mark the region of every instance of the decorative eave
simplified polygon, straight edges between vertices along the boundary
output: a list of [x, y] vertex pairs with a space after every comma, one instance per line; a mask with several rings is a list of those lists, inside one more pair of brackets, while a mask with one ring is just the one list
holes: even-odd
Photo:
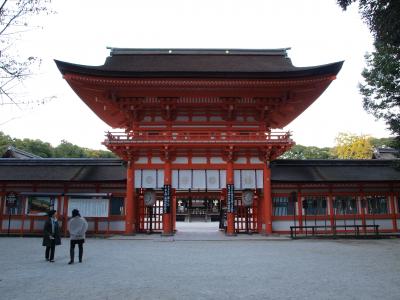
[[280, 87], [291, 87], [330, 82], [336, 79], [336, 75], [313, 76], [308, 78], [288, 79], [257, 79], [239, 78], [231, 79], [211, 78], [207, 79], [191, 78], [145, 78], [133, 78], [103, 77], [87, 75], [83, 75], [74, 73], [68, 73], [63, 76], [69, 83], [86, 84], [92, 87], [96, 86], [121, 88], [125, 87], [146, 88], [205, 88], [209, 89], [218, 88], [257, 88]]
[[[192, 107], [208, 105], [207, 110], [218, 110], [224, 120], [234, 122], [236, 112], [252, 111], [258, 126], [265, 128], [282, 128], [290, 123], [318, 98], [334, 79], [342, 66], [343, 62], [311, 67], [294, 67], [287, 56], [286, 49], [258, 50], [185, 49], [120, 49], [112, 48], [110, 55], [103, 66], [86, 66], [57, 61], [55, 62], [66, 80], [83, 101], [104, 121], [112, 127], [130, 130], [143, 120], [145, 116], [157, 110], [165, 121], [171, 121], [180, 109], [186, 111]], [[199, 104], [199, 98], [208, 100]]]

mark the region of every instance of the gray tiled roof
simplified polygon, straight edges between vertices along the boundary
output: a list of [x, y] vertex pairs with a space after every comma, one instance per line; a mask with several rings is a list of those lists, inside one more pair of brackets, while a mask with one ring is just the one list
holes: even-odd
[[8, 146], [6, 151], [5, 152], [2, 156], [4, 158], [15, 158], [19, 159], [34, 158], [41, 158], [40, 156], [33, 154], [23, 150], [17, 148], [12, 146]]
[[342, 67], [343, 62], [338, 62], [325, 65], [310, 67], [294, 67], [287, 55], [286, 49], [245, 50], [241, 49], [232, 50], [218, 49], [125, 49], [111, 48], [111, 53], [102, 66], [90, 66], [80, 65], [59, 61], [55, 61], [62, 74], [70, 73], [86, 75], [121, 77], [164, 77], [227, 78], [292, 78], [319, 75], [336, 75]]
[[[0, 181], [111, 181], [126, 181], [126, 168], [123, 161], [116, 159], [44, 159], [0, 159]], [[271, 163], [271, 174], [273, 182], [323, 182], [390, 181], [400, 181], [400, 170], [396, 169], [395, 161], [391, 160], [276, 160]]]
[[400, 165], [400, 161], [388, 160], [278, 160], [271, 163], [271, 175], [273, 181], [290, 182], [335, 182], [358, 181], [400, 181], [400, 169], [396, 168], [396, 163]]
[[43, 159], [0, 159], [0, 181], [122, 181], [126, 181], [126, 170], [123, 165], [123, 161], [116, 159]]

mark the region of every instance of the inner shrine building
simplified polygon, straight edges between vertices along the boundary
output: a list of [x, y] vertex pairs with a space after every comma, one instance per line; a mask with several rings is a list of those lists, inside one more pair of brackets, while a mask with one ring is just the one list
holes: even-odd
[[29, 233], [41, 232], [45, 218], [42, 213], [50, 207], [56, 208], [61, 223], [65, 225], [73, 208], [79, 208], [89, 222], [89, 234], [133, 234], [141, 232], [159, 232], [165, 235], [175, 234], [177, 221], [208, 220], [220, 220], [219, 226], [229, 235], [243, 232], [269, 234], [290, 232], [290, 226], [321, 225], [327, 230], [356, 230], [360, 226], [379, 224], [379, 232], [397, 233], [400, 222], [400, 171], [388, 160], [279, 160], [279, 156], [295, 145], [289, 132], [281, 131], [311, 105], [335, 79], [342, 66], [342, 62], [310, 67], [294, 67], [285, 49], [258, 50], [182, 49], [138, 49], [110, 48], [110, 54], [102, 66], [88, 66], [56, 61], [57, 66], [72, 89], [99, 118], [114, 129], [107, 133], [103, 144], [120, 159], [46, 159], [31, 157], [26, 159], [0, 158], [1, 201], [0, 206], [0, 232]]

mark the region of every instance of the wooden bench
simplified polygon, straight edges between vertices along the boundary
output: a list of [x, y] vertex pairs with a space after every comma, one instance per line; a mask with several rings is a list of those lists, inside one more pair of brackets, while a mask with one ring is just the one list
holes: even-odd
[[[354, 228], [354, 237], [359, 237], [362, 235], [359, 233], [363, 233], [363, 235], [368, 235], [366, 234], [371, 232], [366, 229], [371, 228], [373, 229], [373, 233], [377, 238], [379, 235], [379, 225], [338, 225], [328, 226], [312, 225], [307, 226], [290, 226], [290, 232], [291, 238], [296, 238], [299, 233], [305, 235], [306, 237], [310, 236], [312, 237], [318, 235], [330, 235], [334, 237], [337, 236], [337, 229], [343, 228], [346, 230], [349, 228]], [[346, 237], [348, 235], [346, 231], [346, 233]]]

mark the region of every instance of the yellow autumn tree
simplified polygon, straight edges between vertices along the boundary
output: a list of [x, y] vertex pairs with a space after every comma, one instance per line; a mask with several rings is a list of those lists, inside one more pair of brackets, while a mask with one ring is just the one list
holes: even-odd
[[373, 151], [373, 147], [371, 143], [371, 136], [367, 135], [357, 135], [349, 133], [339, 133], [335, 140], [337, 145], [333, 149], [334, 155], [341, 159], [371, 159]]

